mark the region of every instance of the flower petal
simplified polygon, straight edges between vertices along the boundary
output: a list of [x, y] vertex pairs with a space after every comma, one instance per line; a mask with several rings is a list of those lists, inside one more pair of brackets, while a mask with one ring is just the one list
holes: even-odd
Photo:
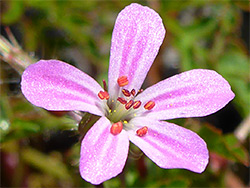
[[129, 140], [126, 131], [122, 130], [122, 132], [115, 136], [110, 133], [110, 129], [111, 125], [109, 120], [102, 116], [97, 122], [87, 133], [82, 141], [81, 146], [80, 171], [82, 178], [89, 182], [93, 184], [99, 184], [111, 178], [116, 176], [121, 173], [125, 164], [127, 158], [129, 146]]
[[146, 102], [151, 100], [155, 102], [155, 107], [151, 110], [147, 112], [147, 117], [149, 117], [160, 120], [187, 117], [196, 117], [205, 116], [213, 113], [219, 110], [225, 106], [229, 101], [233, 99], [235, 95], [231, 90], [229, 83], [220, 75], [214, 71], [210, 70], [197, 69], [189, 71], [174, 76], [158, 83], [150, 87], [140, 94], [136, 99]]
[[97, 115], [101, 115], [103, 114], [99, 107], [101, 101], [97, 96], [99, 91], [102, 90], [101, 86], [93, 79], [89, 76], [78, 69], [66, 63], [56, 60], [41, 60], [36, 63], [29, 66], [24, 72], [22, 76], [21, 88], [24, 95], [31, 103], [37, 106], [44, 108], [48, 110], [77, 110], [86, 111]]
[[148, 126], [148, 132], [145, 136], [141, 137], [137, 136], [134, 131], [129, 131], [129, 136], [130, 140], [136, 145], [153, 161], [162, 168], [182, 168], [190, 170], [195, 172], [200, 173], [204, 171], [207, 165], [209, 156], [206, 144], [197, 134], [189, 130], [171, 123], [144, 118], [136, 118], [132, 120], [132, 124], [143, 126]]
[[117, 91], [118, 86], [117, 81], [118, 77], [123, 76], [127, 76], [129, 83], [125, 88], [130, 90], [134, 88], [137, 91], [141, 86], [145, 78], [150, 67], [154, 60], [163, 41], [165, 34], [165, 30], [161, 19], [159, 15], [153, 10], [147, 7], [142, 6], [138, 4], [131, 4], [121, 11], [118, 16], [114, 28], [112, 37], [111, 52], [109, 70], [109, 93], [116, 94], [113, 92]]

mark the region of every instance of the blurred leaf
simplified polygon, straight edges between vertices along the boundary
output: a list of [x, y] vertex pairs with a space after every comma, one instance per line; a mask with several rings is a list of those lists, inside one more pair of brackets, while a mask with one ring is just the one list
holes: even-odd
[[40, 130], [40, 126], [36, 123], [29, 121], [22, 120], [18, 119], [15, 119], [13, 123], [12, 121], [11, 128], [17, 131], [25, 131], [33, 133], [39, 132]]
[[189, 181], [185, 180], [171, 180], [171, 182], [166, 186], [169, 187], [175, 188], [178, 187], [188, 187], [190, 183]]
[[223, 135], [222, 136], [221, 131], [220, 131], [214, 127], [213, 127], [206, 124], [204, 126], [203, 124], [198, 133], [206, 142], [208, 147], [209, 152], [214, 152], [223, 157], [229, 160], [230, 160], [237, 162], [245, 164], [243, 165], [248, 165], [249, 161], [248, 160], [248, 154], [245, 148], [244, 148], [233, 134]]
[[0, 105], [0, 143], [2, 143], [4, 136], [9, 133], [10, 129], [10, 122], [9, 120], [12, 116], [10, 105], [8, 101], [7, 99], [6, 101], [6, 97], [1, 96]]
[[185, 178], [181, 179], [180, 175], [179, 177], [168, 179], [165, 181], [160, 181], [149, 186], [151, 188], [159, 187], [160, 188], [166, 188], [164, 187], [173, 188], [182, 188], [189, 187], [190, 183], [187, 178]]
[[103, 183], [104, 187], [107, 188], [112, 188], [121, 187], [121, 182], [119, 178], [113, 178], [104, 182]]
[[250, 111], [249, 107], [250, 105], [250, 77], [249, 72], [250, 68], [249, 61], [248, 57], [241, 52], [233, 50], [228, 50], [219, 60], [218, 67], [217, 71], [225, 77], [225, 78], [230, 84], [232, 88], [236, 95], [234, 101], [240, 108], [245, 117]]
[[239, 1], [233, 1], [231, 2], [237, 5], [237, 6], [246, 11], [250, 11], [250, 4], [249, 0], [241, 0]]
[[1, 136], [0, 143], [5, 142], [12, 140], [23, 138], [30, 136], [31, 134], [38, 133], [40, 130], [40, 126], [37, 124], [33, 122], [21, 120], [15, 119], [14, 122], [9, 125], [9, 131], [3, 135]]
[[201, 19], [192, 25], [184, 28], [186, 34], [190, 36], [190, 42], [197, 42], [197, 39], [208, 36], [210, 37], [211, 33], [217, 28], [218, 22], [216, 19]]
[[229, 134], [225, 136], [224, 137], [225, 143], [227, 147], [237, 159], [237, 160], [241, 161], [244, 165], [248, 166], [249, 164], [249, 157], [248, 153], [245, 148], [242, 147], [240, 143], [237, 139], [233, 134]]
[[[77, 129], [77, 122], [69, 117], [66, 116], [62, 117], [57, 117], [51, 114], [47, 111], [43, 109], [35, 107], [29, 103], [19, 99], [11, 101], [9, 105], [5, 104], [9, 101], [7, 100], [2, 102], [3, 105], [0, 105], [1, 109], [0, 130], [1, 132], [0, 143], [15, 139], [26, 138], [30, 136], [44, 131], [50, 129], [58, 129], [62, 130], [67, 129]], [[8, 108], [11, 104], [12, 110], [15, 114], [6, 118], [6, 114], [12, 114], [8, 110]]]
[[220, 61], [218, 65], [218, 70], [224, 75], [230, 78], [230, 77], [234, 78], [233, 77], [239, 78], [246, 81], [249, 79], [249, 68], [250, 68], [249, 64], [249, 60], [247, 56], [241, 52], [231, 49], [224, 53], [221, 57]]
[[170, 19], [170, 21], [168, 24], [168, 29], [175, 35], [176, 35], [174, 42], [176, 49], [178, 49], [181, 55], [181, 65], [182, 71], [184, 71], [196, 68], [207, 68], [205, 62], [206, 64], [206, 51], [203, 49], [207, 47], [206, 46], [202, 45], [200, 45], [208, 40], [207, 38], [209, 38], [216, 28], [218, 24], [216, 19], [202, 19], [197, 21], [193, 24], [189, 26], [181, 26], [175, 22], [176, 21]]
[[26, 163], [39, 170], [56, 178], [64, 180], [70, 180], [71, 178], [70, 174], [64, 163], [63, 163], [58, 159], [52, 157], [42, 153], [34, 149], [28, 148], [25, 149], [24, 148], [21, 154], [23, 159]]
[[5, 1], [6, 5], [4, 6], [7, 6], [7, 11], [2, 14], [1, 20], [3, 24], [12, 24], [18, 21], [23, 14], [24, 12], [24, 5], [23, 1], [18, 1], [13, 0], [9, 1]]

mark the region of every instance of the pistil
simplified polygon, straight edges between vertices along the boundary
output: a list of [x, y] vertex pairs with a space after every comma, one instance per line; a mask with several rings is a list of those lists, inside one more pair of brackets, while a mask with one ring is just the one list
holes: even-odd
[[119, 134], [122, 130], [123, 129], [123, 125], [122, 122], [119, 121], [119, 122], [112, 124], [111, 129], [110, 127], [110, 132], [114, 135], [115, 135]]

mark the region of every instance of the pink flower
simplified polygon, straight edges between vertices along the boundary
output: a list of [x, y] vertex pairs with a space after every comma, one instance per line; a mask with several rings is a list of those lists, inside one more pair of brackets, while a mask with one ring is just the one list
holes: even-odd
[[157, 13], [151, 9], [137, 4], [131, 4], [119, 13], [113, 32], [111, 50], [108, 80], [108, 91], [104, 90], [94, 79], [72, 66], [57, 60], [42, 60], [28, 67], [22, 75], [22, 91], [26, 98], [34, 105], [50, 110], [77, 110], [91, 113], [101, 117], [87, 133], [81, 143], [80, 164], [80, 173], [83, 178], [93, 184], [99, 184], [121, 173], [124, 167], [128, 153], [130, 141], [136, 145], [153, 161], [162, 168], [183, 168], [199, 173], [203, 172], [207, 165], [209, 156], [206, 144], [196, 133], [174, 124], [161, 120], [189, 117], [197, 117], [209, 115], [224, 107], [234, 96], [229, 84], [225, 79], [214, 71], [198, 69], [185, 72], [164, 80], [150, 87], [141, 93], [140, 89], [150, 67], [156, 56], [164, 38], [165, 30], [161, 19]]

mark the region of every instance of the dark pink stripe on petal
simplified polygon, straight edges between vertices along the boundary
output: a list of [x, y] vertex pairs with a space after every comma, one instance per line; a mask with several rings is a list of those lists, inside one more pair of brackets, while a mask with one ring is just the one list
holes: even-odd
[[121, 11], [118, 16], [115, 25], [113, 32], [111, 46], [111, 51], [109, 71], [109, 93], [115, 93], [116, 81], [119, 76], [128, 76], [129, 84], [125, 88], [130, 90], [134, 88], [137, 91], [141, 86], [146, 76], [148, 71], [156, 56], [164, 38], [165, 34], [165, 30], [161, 19], [159, 15], [153, 10], [147, 7], [142, 6], [138, 4], [131, 4]]
[[144, 118], [135, 118], [132, 123], [135, 125], [146, 126], [148, 127], [148, 132], [145, 136], [141, 137], [137, 136], [134, 131], [129, 131], [129, 137], [132, 142], [136, 145], [154, 162], [159, 166], [163, 168], [182, 168], [190, 170], [196, 172], [200, 173], [204, 171], [207, 165], [209, 156], [206, 144], [197, 134], [189, 130], [179, 126], [171, 123]]
[[225, 106], [228, 102], [234, 98], [234, 94], [231, 90], [229, 83], [220, 75], [214, 71], [210, 70], [196, 69], [194, 70], [188, 71], [172, 77], [162, 81], [150, 87], [140, 94], [136, 99], [141, 101], [145, 103], [151, 100], [155, 102], [155, 107], [145, 115], [152, 118], [160, 120], [187, 117], [196, 117], [205, 116], [213, 113], [219, 110]]
[[111, 125], [110, 121], [104, 117], [101, 117], [96, 123], [87, 133], [82, 141], [81, 146], [81, 150], [80, 165], [79, 167], [82, 178], [89, 182], [93, 184], [99, 184], [118, 175], [118, 174], [122, 172], [124, 166], [127, 158], [129, 146], [129, 141], [127, 133], [123, 130], [122, 132], [115, 136], [110, 133], [110, 129]]

